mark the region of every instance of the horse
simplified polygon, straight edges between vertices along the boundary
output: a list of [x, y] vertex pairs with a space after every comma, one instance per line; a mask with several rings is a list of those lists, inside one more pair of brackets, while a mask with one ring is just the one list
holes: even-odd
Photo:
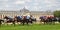
[[18, 22], [16, 23], [20, 22], [22, 24], [23, 19], [22, 16], [16, 16], [15, 15], [14, 20]]
[[25, 18], [28, 16], [23, 16], [23, 21], [22, 22], [24, 26], [25, 23], [28, 24], [28, 19]]
[[36, 21], [35, 17], [33, 20], [32, 16], [17, 16], [15, 17], [17, 20], [17, 22], [19, 22], [24, 25], [26, 22], [26, 24], [31, 23], [31, 25], [33, 21], [37, 22]]
[[55, 18], [57, 17], [49, 16], [47, 17], [43, 18], [45, 17], [40, 17], [41, 21], [45, 23], [43, 24], [47, 23], [51, 23], [50, 24], [54, 23], [54, 25], [56, 21], [59, 21]]
[[3, 22], [5, 21], [1, 19], [0, 19], [0, 27], [2, 23]]
[[36, 18], [32, 16], [30, 16], [30, 18], [31, 22], [30, 20], [31, 24], [34, 22], [36, 22]]
[[6, 23], [13, 23], [15, 26], [15, 22], [14, 18], [13, 18], [6, 16], [3, 18], [6, 19]]
[[36, 22], [36, 18], [34, 18], [31, 14], [30, 16], [26, 16], [26, 19], [27, 23], [31, 23], [32, 24], [34, 22]]
[[41, 19], [40, 22], [44, 22], [44, 24], [48, 22], [46, 21], [48, 21], [46, 16], [42, 16], [38, 19]]
[[26, 22], [28, 25], [28, 22], [26, 18], [26, 16], [15, 16], [16, 21], [19, 22], [24, 25]]
[[60, 24], [60, 17], [57, 18], [59, 19], [57, 19]]

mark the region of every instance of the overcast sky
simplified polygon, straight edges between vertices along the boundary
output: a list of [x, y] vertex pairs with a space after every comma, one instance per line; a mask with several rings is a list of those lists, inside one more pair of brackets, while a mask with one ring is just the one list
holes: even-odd
[[30, 11], [34, 10], [32, 11], [40, 11], [53, 10], [59, 10], [60, 8], [60, 0], [0, 0], [0, 10], [5, 10], [3, 9], [10, 10], [19, 10], [25, 7], [25, 8], [30, 10]]

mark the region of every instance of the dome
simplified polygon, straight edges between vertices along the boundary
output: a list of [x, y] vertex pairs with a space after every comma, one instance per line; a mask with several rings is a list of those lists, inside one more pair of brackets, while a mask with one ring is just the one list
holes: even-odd
[[19, 11], [21, 12], [29, 12], [29, 10], [24, 7], [24, 8]]

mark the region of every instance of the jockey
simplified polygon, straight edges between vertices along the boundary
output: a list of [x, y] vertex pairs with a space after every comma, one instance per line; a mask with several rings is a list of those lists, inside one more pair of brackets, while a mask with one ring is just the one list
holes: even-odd
[[30, 18], [34, 19], [36, 18], [32, 17]]
[[42, 16], [38, 19], [43, 19], [43, 16]]
[[26, 16], [26, 19], [30, 19], [30, 16]]
[[17, 16], [18, 19], [22, 19], [22, 16]]
[[42, 16], [44, 17], [42, 18], [46, 20], [48, 18], [46, 16]]
[[12, 19], [12, 17], [10, 16], [5, 16], [9, 19]]

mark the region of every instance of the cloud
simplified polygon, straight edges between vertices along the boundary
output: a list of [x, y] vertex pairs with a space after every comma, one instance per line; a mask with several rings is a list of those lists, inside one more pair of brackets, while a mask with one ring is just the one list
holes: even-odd
[[55, 3], [57, 1], [55, 0], [46, 0], [43, 2], [48, 3]]
[[38, 3], [33, 3], [33, 5], [38, 6], [40, 4]]
[[26, 9], [29, 9], [31, 7], [29, 6], [25, 6]]
[[10, 10], [16, 9], [20, 9], [26, 7], [26, 9], [28, 9], [32, 11], [33, 9], [33, 11], [37, 11], [44, 10], [42, 11], [47, 10], [53, 10], [60, 9], [60, 0], [0, 0], [0, 9], [12, 9]]
[[17, 1], [14, 3], [19, 4], [25, 4], [25, 1]]
[[0, 0], [1, 1], [9, 1], [7, 0]]
[[32, 0], [24, 0], [27, 2], [32, 2]]
[[6, 4], [5, 7], [9, 8], [8, 7], [10, 6]]

